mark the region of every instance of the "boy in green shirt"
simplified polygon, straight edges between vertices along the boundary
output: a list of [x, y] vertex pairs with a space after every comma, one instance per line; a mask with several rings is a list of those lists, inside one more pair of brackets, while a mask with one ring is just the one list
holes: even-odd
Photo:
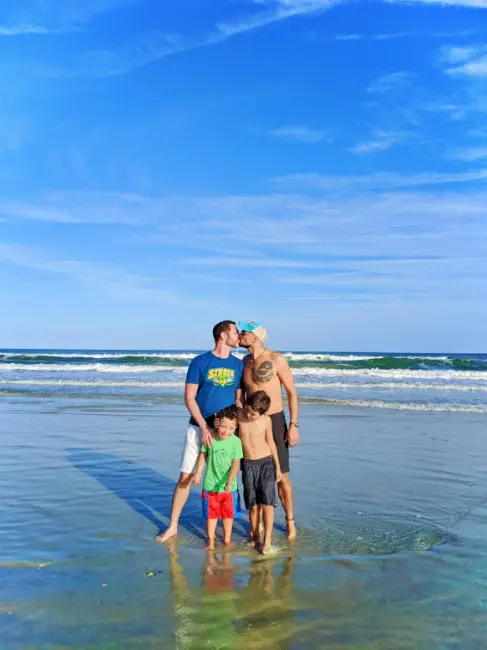
[[237, 406], [230, 406], [221, 410], [217, 415], [218, 426], [213, 435], [213, 444], [209, 447], [203, 444], [200, 451], [193, 480], [194, 484], [200, 482], [205, 462], [208, 462], [203, 485], [202, 497], [203, 513], [207, 522], [208, 550], [215, 550], [215, 537], [218, 519], [222, 519], [224, 535], [224, 544], [228, 547], [231, 543], [233, 521], [239, 514], [240, 508], [236, 477], [240, 469], [240, 462], [243, 457], [243, 453], [241, 441], [235, 434], [237, 427]]

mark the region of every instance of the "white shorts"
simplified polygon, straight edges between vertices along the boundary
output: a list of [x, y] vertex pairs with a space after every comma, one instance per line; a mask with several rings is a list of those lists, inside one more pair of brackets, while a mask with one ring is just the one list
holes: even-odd
[[201, 444], [201, 431], [200, 427], [189, 423], [183, 448], [180, 471], [181, 472], [189, 474], [195, 472], [196, 468], [197, 459], [200, 452]]

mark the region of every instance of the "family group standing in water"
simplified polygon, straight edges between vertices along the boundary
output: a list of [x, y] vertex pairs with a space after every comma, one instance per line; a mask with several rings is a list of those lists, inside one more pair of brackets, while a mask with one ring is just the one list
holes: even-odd
[[[288, 541], [293, 541], [296, 536], [293, 505], [293, 489], [289, 474], [289, 448], [295, 446], [299, 440], [298, 423], [298, 398], [291, 370], [285, 356], [266, 348], [267, 332], [265, 327], [254, 321], [239, 323], [239, 329], [234, 321], [226, 320], [213, 327], [214, 349], [196, 357], [191, 361], [186, 378], [184, 399], [190, 415], [182, 456], [179, 479], [174, 491], [170, 523], [166, 531], [157, 537], [157, 541], [165, 542], [178, 533], [178, 521], [188, 497], [191, 485], [200, 482], [206, 464], [202, 495], [203, 513], [207, 524], [208, 550], [214, 549], [217, 522], [221, 518], [224, 535], [224, 544], [230, 545], [233, 522], [241, 510], [236, 476], [241, 468], [245, 505], [248, 510], [251, 528], [251, 543], [264, 554], [270, 551], [276, 501], [276, 482], [280, 500], [285, 512]], [[283, 388], [287, 395], [290, 418], [288, 427], [283, 409]], [[249, 354], [242, 361], [230, 352], [239, 347], [247, 349]], [[261, 539], [261, 523], [265, 537]]]

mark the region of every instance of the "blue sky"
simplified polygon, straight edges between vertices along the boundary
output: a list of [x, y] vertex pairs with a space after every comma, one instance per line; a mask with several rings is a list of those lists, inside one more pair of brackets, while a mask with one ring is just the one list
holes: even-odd
[[206, 348], [213, 323], [223, 318], [257, 319], [269, 326], [271, 347], [313, 350], [485, 351], [487, 248], [487, 0], [341, 2], [337, 0], [82, 0], [6, 0], [0, 9], [0, 347]]

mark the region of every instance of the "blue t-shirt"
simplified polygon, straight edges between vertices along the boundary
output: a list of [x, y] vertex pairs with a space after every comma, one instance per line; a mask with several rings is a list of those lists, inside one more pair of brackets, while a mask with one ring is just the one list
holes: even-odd
[[[211, 422], [212, 416], [223, 408], [235, 404], [235, 391], [241, 388], [243, 371], [243, 362], [232, 354], [226, 359], [219, 358], [210, 351], [196, 357], [191, 361], [186, 378], [186, 383], [198, 385], [196, 400], [203, 417]], [[193, 425], [197, 424], [191, 416], [190, 421]]]

